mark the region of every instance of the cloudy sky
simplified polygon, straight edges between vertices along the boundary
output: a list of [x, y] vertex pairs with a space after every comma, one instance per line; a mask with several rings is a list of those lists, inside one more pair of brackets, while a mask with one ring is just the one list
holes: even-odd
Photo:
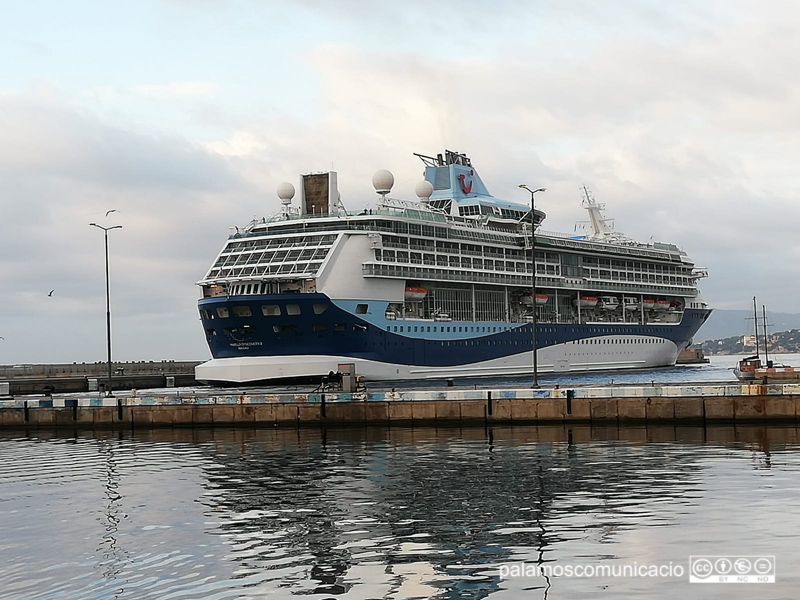
[[354, 0], [142, 0], [134, 2], [32, 0], [6, 7], [0, 26], [0, 331], [0, 363], [104, 360], [105, 356], [105, 298], [102, 232], [87, 224], [123, 225], [110, 234], [115, 359], [203, 359], [209, 356], [196, 310], [197, 286], [226, 239], [229, 227], [277, 211], [276, 185], [303, 172], [335, 168], [344, 202], [350, 210], [375, 202], [370, 180], [375, 169], [388, 168], [396, 175], [395, 197], [410, 197], [423, 169], [411, 152], [434, 154], [446, 148], [469, 153], [492, 194], [525, 200], [518, 183], [548, 187], [539, 204], [549, 215], [544, 229], [569, 232], [582, 217], [579, 187], [587, 184], [616, 220], [617, 229], [637, 238], [676, 242], [711, 273], [702, 286], [713, 306], [746, 309], [754, 293], [773, 311], [800, 312], [796, 299], [800, 291], [800, 38], [796, 30], [800, 9], [794, 2], [681, 1], [499, 0], [492, 2], [370, 2]]

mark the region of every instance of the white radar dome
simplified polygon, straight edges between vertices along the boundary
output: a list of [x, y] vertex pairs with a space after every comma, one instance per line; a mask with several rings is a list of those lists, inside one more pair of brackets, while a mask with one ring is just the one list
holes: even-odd
[[284, 182], [279, 184], [277, 190], [277, 194], [280, 199], [286, 203], [290, 203], [295, 194], [295, 188], [290, 182]]
[[388, 194], [392, 189], [394, 182], [394, 176], [390, 171], [381, 169], [377, 171], [372, 178], [372, 183], [375, 189], [378, 194]]
[[430, 182], [426, 180], [422, 180], [417, 184], [415, 188], [415, 192], [422, 202], [428, 202], [433, 192], [433, 186]]

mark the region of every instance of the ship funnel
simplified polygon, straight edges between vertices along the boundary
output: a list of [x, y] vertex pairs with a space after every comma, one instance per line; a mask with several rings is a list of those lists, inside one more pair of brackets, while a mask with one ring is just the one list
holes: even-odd
[[339, 211], [337, 207], [340, 197], [338, 190], [338, 177], [335, 171], [305, 174], [301, 177], [300, 200], [301, 214], [315, 216], [335, 214]]

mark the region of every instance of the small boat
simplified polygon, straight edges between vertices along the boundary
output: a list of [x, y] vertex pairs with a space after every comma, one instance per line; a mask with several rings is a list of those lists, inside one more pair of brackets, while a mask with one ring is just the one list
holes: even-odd
[[599, 299], [599, 307], [603, 310], [609, 311], [613, 311], [617, 309], [619, 305], [619, 301], [617, 297], [613, 296], [600, 296]]
[[643, 298], [642, 301], [642, 308], [646, 310], [651, 310], [654, 308], [655, 304], [655, 300], [651, 298]]
[[671, 303], [669, 300], [656, 300], [654, 303], [654, 309], [658, 311], [666, 311], [670, 309]]
[[630, 311], [637, 310], [639, 306], [639, 300], [634, 297], [623, 297], [623, 310]]
[[580, 306], [580, 308], [594, 308], [598, 303], [598, 298], [593, 296], [583, 296], [583, 295], [578, 298], [573, 298], [572, 302], [575, 307]]
[[417, 286], [407, 286], [405, 289], [405, 301], [421, 301], [426, 297], [427, 293], [427, 289]]
[[762, 305], [764, 340], [765, 364], [763, 364], [760, 357], [758, 339], [759, 335], [758, 326], [758, 317], [756, 300], [754, 296], [753, 300], [754, 312], [754, 323], [757, 354], [740, 360], [734, 370], [735, 376], [741, 381], [760, 381], [765, 383], [771, 380], [789, 381], [800, 380], [800, 370], [796, 370], [791, 366], [775, 363], [769, 359], [768, 350], [767, 320], [765, 306]]
[[741, 381], [800, 380], [800, 370], [796, 370], [792, 367], [786, 365], [776, 364], [769, 359], [764, 366], [759, 356], [750, 356], [739, 361], [734, 371], [735, 376]]

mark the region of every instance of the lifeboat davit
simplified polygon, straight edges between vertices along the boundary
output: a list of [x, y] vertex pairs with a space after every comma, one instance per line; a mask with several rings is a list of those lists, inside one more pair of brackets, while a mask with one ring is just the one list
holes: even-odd
[[617, 309], [619, 305], [619, 301], [617, 297], [611, 296], [601, 296], [599, 299], [599, 304], [601, 309], [608, 311], [613, 311]]
[[405, 289], [405, 300], [410, 301], [420, 301], [424, 299], [427, 295], [427, 291], [425, 288], [417, 286], [407, 286]]
[[623, 309], [629, 311], [637, 310], [639, 306], [639, 300], [634, 297], [623, 297]]
[[580, 306], [580, 308], [593, 308], [597, 305], [598, 301], [597, 297], [591, 296], [581, 296], [578, 298], [574, 298], [572, 302], [576, 306]]

